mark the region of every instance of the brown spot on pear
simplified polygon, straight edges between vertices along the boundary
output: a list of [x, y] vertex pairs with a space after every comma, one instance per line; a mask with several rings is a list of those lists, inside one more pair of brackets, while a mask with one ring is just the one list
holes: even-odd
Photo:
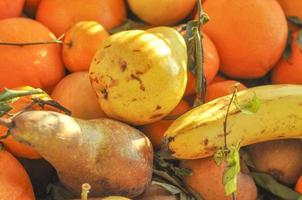
[[64, 185], [75, 194], [79, 196], [81, 192], [81, 187], [83, 183], [89, 183], [92, 189], [88, 195], [92, 197], [107, 196], [113, 195], [130, 197], [131, 198], [140, 195], [150, 183], [152, 172], [153, 153], [151, 144], [147, 138], [139, 131], [123, 123], [104, 118], [92, 120], [84, 120], [73, 118], [69, 116], [54, 112], [40, 111], [30, 111], [21, 114], [15, 118], [13, 122], [14, 126], [10, 130], [12, 134], [16, 139], [29, 145], [35, 149], [56, 168], [59, 178]]

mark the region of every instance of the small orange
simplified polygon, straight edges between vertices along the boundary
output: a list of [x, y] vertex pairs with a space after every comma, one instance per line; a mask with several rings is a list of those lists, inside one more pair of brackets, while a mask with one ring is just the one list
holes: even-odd
[[21, 14], [24, 4], [25, 0], [1, 0], [0, 3], [0, 20], [2, 19], [15, 17], [19, 17]]
[[[0, 92], [4, 87], [11, 88], [27, 85], [37, 88], [41, 88], [45, 90], [49, 89], [56, 85], [64, 75], [64, 67], [60, 53], [61, 51], [61, 46], [57, 44], [45, 44], [43, 45], [19, 46], [12, 46], [0, 45]], [[38, 42], [42, 42], [54, 40], [55, 36], [44, 26], [38, 22], [27, 18], [10, 18], [8, 19], [0, 20], [0, 34], [1, 42], [15, 43]]]
[[124, 0], [43, 0], [40, 4], [37, 11], [36, 17], [37, 21], [38, 21], [45, 25], [58, 37], [67, 31], [71, 26], [77, 22], [87, 20], [93, 20], [98, 22], [104, 26], [108, 30], [114, 27], [121, 25], [124, 21], [126, 17], [126, 8]]
[[[161, 146], [163, 141], [162, 140], [164, 133], [169, 127], [173, 122], [175, 120], [163, 119], [151, 124], [149, 124], [142, 126], [142, 129], [143, 131], [150, 140], [152, 144], [155, 149], [160, 149]], [[190, 107], [189, 103], [184, 100], [181, 100], [180, 102], [175, 108], [167, 117], [168, 119], [169, 117], [173, 118], [177, 117], [183, 114], [189, 110], [191, 108]]]
[[62, 79], [58, 84], [53, 91], [51, 95], [52, 98], [68, 109], [72, 112], [72, 116], [85, 119], [92, 119], [106, 116], [101, 109], [98, 103], [97, 96], [92, 87], [89, 79], [89, 75], [87, 71], [83, 71], [81, 72], [77, 72], [70, 74]]
[[29, 177], [25, 170], [19, 162], [8, 152], [4, 150], [0, 150], [0, 166], [1, 170], [0, 175], [0, 199], [3, 200], [35, 200], [35, 198], [31, 182], [30, 181]]
[[27, 14], [31, 17], [34, 17], [36, 13], [38, 6], [41, 1], [42, 0], [25, 0], [25, 7], [24, 9], [26, 13]]
[[[208, 86], [205, 98], [206, 102], [208, 102], [217, 98], [227, 95], [232, 94], [234, 91], [235, 87], [234, 87], [237, 82], [238, 81], [229, 80], [225, 80], [227, 81], [222, 81], [214, 83]], [[246, 89], [246, 87], [241, 83], [239, 83], [238, 90], [239, 91]]]
[[302, 195], [302, 176], [300, 176], [295, 186], [295, 191], [301, 193]]
[[[16, 156], [31, 159], [37, 159], [41, 158], [37, 151], [26, 145], [16, 141], [13, 137], [14, 136], [10, 136], [5, 139], [1, 141], [4, 145], [5, 147], [8, 151]], [[44, 100], [50, 100], [49, 96], [45, 94], [40, 94], [42, 95], [33, 95], [20, 97], [17, 101], [10, 103], [10, 105], [13, 109], [8, 113], [13, 114], [14, 114], [22, 110], [23, 108], [32, 103], [32, 98], [40, 98]], [[6, 127], [0, 126], [0, 136], [1, 136], [5, 135], [8, 129]], [[35, 105], [30, 109], [33, 110], [40, 110], [42, 109], [39, 105]], [[19, 87], [21, 88], [16, 88], [16, 90], [27, 90], [32, 88], [30, 87]], [[45, 107], [45, 109], [50, 110], [51, 110], [49, 107]]]
[[[302, 1], [300, 0], [277, 0], [279, 4], [280, 4], [282, 8], [285, 13], [286, 16], [295, 16], [302, 20], [302, 11], [301, 13], [302, 7]], [[294, 28], [294, 26], [290, 26], [291, 29], [297, 29], [297, 27]]]
[[[203, 37], [202, 41], [204, 52], [204, 71], [207, 83], [207, 85], [211, 83], [218, 71], [219, 67], [219, 56], [217, 52], [217, 50], [214, 44], [211, 40], [207, 35], [203, 33]], [[187, 81], [188, 79], [186, 90], [184, 96], [190, 96], [194, 94], [195, 94], [196, 77], [194, 76], [192, 72], [188, 71], [187, 76], [188, 76]]]
[[277, 64], [273, 69], [272, 76], [272, 83], [277, 84], [302, 84], [302, 75], [301, 77], [302, 71], [302, 54], [301, 49], [298, 44], [297, 38], [298, 36], [298, 32], [295, 32], [293, 36], [293, 42], [291, 47], [292, 49], [291, 55], [288, 60], [282, 57]]
[[180, 21], [189, 15], [193, 9], [196, 3], [196, 0], [151, 0], [153, 1], [147, 0], [128, 0], [129, 7], [139, 18], [148, 23], [154, 25], [173, 25]]
[[89, 70], [90, 64], [94, 55], [98, 49], [101, 44], [103, 40], [109, 37], [109, 33], [104, 29], [102, 25], [97, 22], [93, 21], [81, 21], [72, 26], [66, 33], [64, 39], [65, 46], [64, 44], [62, 51], [62, 56], [64, 63], [66, 67], [70, 72], [81, 71], [85, 71]]
[[221, 60], [220, 70], [229, 77], [248, 79], [261, 77], [268, 73], [277, 62], [281, 56], [285, 47], [288, 33], [287, 22], [283, 11], [280, 5], [274, 0], [267, 0], [263, 1], [259, 0], [208, 0], [203, 3], [204, 11], [210, 16], [210, 21], [205, 25], [203, 29], [212, 40], [217, 48]]

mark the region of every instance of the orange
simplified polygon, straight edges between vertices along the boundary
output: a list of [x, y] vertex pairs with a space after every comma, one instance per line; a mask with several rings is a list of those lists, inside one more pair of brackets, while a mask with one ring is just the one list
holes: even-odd
[[300, 176], [295, 186], [295, 191], [301, 193], [302, 195], [302, 176]]
[[[26, 145], [18, 142], [11, 136], [10, 136], [5, 139], [1, 140], [8, 151], [16, 156], [31, 159], [37, 159], [41, 158], [37, 151]], [[8, 113], [13, 114], [14, 114], [22, 110], [23, 108], [32, 103], [32, 98], [40, 98], [44, 100], [50, 100], [50, 96], [43, 94], [41, 95], [33, 95], [20, 97], [17, 101], [12, 102], [10, 105], [13, 109]], [[6, 134], [7, 130], [7, 128], [0, 126], [0, 136], [2, 136]], [[39, 105], [35, 105], [31, 107], [31, 110], [40, 110], [42, 109]], [[18, 88], [14, 88], [17, 90], [24, 90], [31, 89], [31, 87], [22, 87]], [[52, 110], [50, 107], [46, 106], [45, 109], [48, 110]]]
[[[302, 11], [301, 13], [302, 7], [302, 1], [300, 0], [277, 0], [279, 4], [280, 4], [282, 8], [285, 13], [286, 16], [295, 16], [302, 20]], [[294, 26], [290, 27], [292, 29], [293, 27]]]
[[196, 3], [196, 0], [151, 0], [153, 1], [147, 0], [128, 0], [129, 7], [139, 18], [148, 23], [154, 25], [173, 25], [180, 21], [189, 15], [193, 9]]
[[87, 71], [77, 72], [70, 74], [61, 80], [58, 84], [54, 89], [51, 95], [52, 98], [68, 109], [72, 112], [72, 116], [85, 119], [92, 119], [106, 116], [105, 115], [98, 104], [97, 96], [92, 87], [89, 79], [89, 75]]
[[275, 84], [289, 83], [290, 84], [302, 84], [302, 76], [301, 78], [302, 70], [302, 53], [297, 40], [298, 32], [295, 32], [293, 36], [294, 36], [293, 42], [291, 47], [292, 49], [291, 55], [287, 61], [283, 56], [274, 68], [272, 74], [272, 82]]
[[41, 1], [42, 0], [25, 0], [25, 7], [24, 9], [26, 13], [27, 14], [31, 17], [34, 17], [36, 13], [38, 6]]
[[262, 77], [269, 71], [278, 60], [282, 54], [286, 44], [288, 32], [287, 23], [284, 13], [278, 3], [274, 0], [211, 0], [203, 2], [205, 12], [210, 16], [210, 21], [205, 25], [203, 30], [207, 33], [217, 47], [221, 62], [220, 69], [224, 74], [234, 78], [241, 78], [245, 79]]
[[104, 29], [102, 25], [94, 21], [82, 21], [77, 23], [68, 30], [65, 35], [64, 42], [69, 45], [63, 45], [62, 54], [63, 60], [65, 65], [68, 70], [72, 72], [89, 70], [90, 64], [94, 55], [98, 49], [101, 44], [103, 40], [109, 37], [109, 33]]
[[[5, 87], [12, 88], [27, 85], [37, 88], [41, 88], [47, 90], [54, 86], [64, 75], [64, 68], [60, 53], [61, 45], [53, 44], [47, 44], [43, 45], [23, 46], [24, 47], [16, 46], [0, 46], [0, 91]], [[38, 22], [27, 18], [10, 18], [0, 21], [0, 34], [1, 42], [21, 43], [28, 42], [40, 42], [53, 40], [56, 38], [48, 29]]]
[[[143, 131], [150, 140], [152, 144], [155, 149], [160, 149], [161, 146], [163, 141], [162, 140], [164, 133], [169, 127], [173, 122], [175, 120], [163, 119], [151, 124], [149, 124], [142, 126], [142, 129]], [[180, 102], [174, 109], [167, 117], [168, 119], [169, 117], [173, 118], [177, 117], [183, 114], [189, 110], [191, 108], [190, 107], [189, 103], [184, 100], [181, 100]]]
[[[207, 83], [207, 85], [211, 83], [218, 71], [219, 67], [219, 54], [218, 56], [217, 50], [214, 44], [211, 40], [207, 35], [203, 33], [203, 37], [202, 41], [204, 52], [204, 71]], [[188, 79], [186, 90], [184, 96], [189, 96], [195, 94], [196, 77], [194, 76], [192, 72], [188, 71], [188, 76], [187, 81]]]
[[1, 170], [0, 175], [0, 199], [3, 200], [33, 200], [35, 199], [33, 189], [28, 175], [25, 170], [22, 166], [11, 154], [4, 150], [0, 150], [0, 166]]
[[[237, 81], [229, 80], [225, 80], [227, 81], [222, 81], [214, 83], [208, 86], [205, 98], [206, 102], [208, 102], [217, 98], [228, 95], [233, 93], [235, 88], [234, 86]], [[239, 91], [246, 89], [246, 87], [241, 83], [239, 83], [238, 90]]]
[[2, 19], [16, 17], [20, 16], [23, 8], [24, 2], [26, 0], [1, 0], [0, 3], [0, 20]]
[[87, 20], [93, 20], [98, 22], [104, 26], [108, 30], [114, 27], [121, 25], [124, 21], [126, 17], [126, 11], [125, 4], [124, 0], [42, 0], [37, 10], [36, 19], [48, 27], [57, 36], [59, 36], [66, 32], [71, 26], [77, 22]]

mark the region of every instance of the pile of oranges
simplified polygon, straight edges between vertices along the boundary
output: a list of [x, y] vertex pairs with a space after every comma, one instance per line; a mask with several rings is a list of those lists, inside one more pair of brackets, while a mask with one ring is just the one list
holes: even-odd
[[[5, 88], [17, 88], [25, 85], [46, 90], [50, 97], [72, 111], [72, 115], [79, 118], [92, 119], [105, 116], [104, 112], [99, 107], [96, 96], [90, 84], [88, 72], [91, 61], [100, 44], [110, 36], [110, 29], [121, 26], [129, 18], [142, 21], [149, 26], [175, 26], [197, 18], [196, 10], [196, 0], [98, 0], [0, 0], [0, 92]], [[209, 15], [210, 21], [204, 25], [202, 30], [204, 55], [204, 66], [207, 85], [206, 102], [233, 92], [235, 82], [240, 80], [239, 91], [249, 87], [243, 83], [258, 83], [257, 80], [267, 79], [271, 84], [281, 84], [285, 83], [302, 84], [302, 51], [301, 33], [299, 28], [287, 22], [287, 17], [292, 16], [302, 18], [302, 0], [203, 0], [203, 11]], [[12, 190], [17, 199], [34, 199], [26, 173], [22, 172], [22, 168], [8, 152], [0, 150], [0, 168], [9, 169], [9, 173], [0, 173], [0, 179], [8, 182], [0, 181], [0, 197], [4, 196], [5, 191]], [[162, 136], [173, 120], [190, 109], [195, 95], [196, 79], [195, 75], [189, 70], [187, 87], [183, 99], [167, 118], [139, 127], [150, 139], [156, 149], [160, 149]], [[38, 154], [30, 148], [9, 137], [3, 141], [7, 149], [16, 156], [32, 159], [40, 158]], [[13, 103], [15, 113], [28, 103], [30, 97], [24, 97]], [[286, 46], [290, 48], [291, 52], [288, 58], [283, 57]], [[5, 135], [6, 129], [0, 128], [0, 135]], [[296, 190], [301, 192], [301, 179]], [[12, 185], [18, 183], [19, 191]], [[289, 34], [289, 30], [293, 33], [291, 38]], [[8, 180], [19, 180], [15, 183]]]

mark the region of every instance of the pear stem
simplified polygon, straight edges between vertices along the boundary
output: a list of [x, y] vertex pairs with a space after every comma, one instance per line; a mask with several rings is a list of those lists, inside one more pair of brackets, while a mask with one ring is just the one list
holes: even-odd
[[90, 184], [86, 183], [82, 185], [82, 187], [81, 200], [88, 200], [88, 194], [91, 188]]

